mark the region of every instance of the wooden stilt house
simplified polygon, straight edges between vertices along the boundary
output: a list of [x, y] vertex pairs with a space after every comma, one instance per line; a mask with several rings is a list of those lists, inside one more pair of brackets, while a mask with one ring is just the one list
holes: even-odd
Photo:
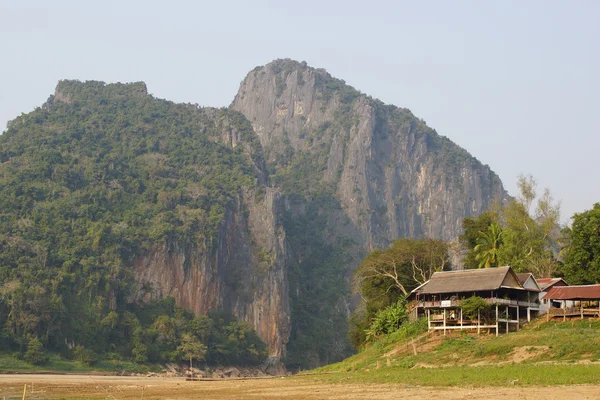
[[600, 317], [600, 285], [556, 286], [552, 287], [542, 299], [547, 300], [553, 305], [548, 309], [547, 316], [547, 321], [551, 318], [561, 318], [564, 320], [571, 318]]
[[[496, 268], [442, 272], [437, 272], [432, 275], [431, 279], [412, 291], [408, 297], [410, 318], [415, 319], [423, 316], [427, 318], [430, 330], [446, 332], [452, 330], [468, 330], [494, 332], [496, 335], [514, 330], [518, 330], [521, 323], [528, 321], [537, 316], [539, 309], [538, 286], [529, 284], [525, 287], [510, 266]], [[487, 314], [467, 317], [463, 313], [462, 304], [464, 300], [473, 296], [481, 297], [490, 305]]]

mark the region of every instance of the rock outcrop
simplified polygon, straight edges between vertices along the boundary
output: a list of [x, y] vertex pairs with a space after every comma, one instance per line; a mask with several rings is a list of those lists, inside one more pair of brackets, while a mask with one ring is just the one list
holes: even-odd
[[487, 209], [491, 203], [504, 201], [507, 195], [498, 176], [464, 150], [427, 126], [407, 109], [384, 104], [359, 92], [320, 69], [314, 69], [292, 60], [277, 60], [263, 67], [257, 67], [245, 78], [231, 107], [242, 113], [249, 119], [263, 146], [268, 164], [275, 170], [277, 175], [286, 174], [285, 166], [308, 154], [316, 155], [314, 167], [318, 171], [310, 185], [324, 183], [334, 188], [334, 196], [340, 200], [343, 210], [358, 229], [366, 249], [387, 245], [394, 238], [423, 236], [448, 240], [456, 239], [461, 229], [461, 222], [464, 217], [478, 214]]
[[236, 201], [236, 205], [228, 211], [220, 226], [219, 240], [214, 251], [199, 245], [181, 247], [175, 242], [169, 246], [161, 245], [136, 258], [134, 265], [135, 275], [138, 282], [137, 300], [159, 299], [168, 296], [174, 298], [178, 305], [190, 309], [200, 316], [216, 310], [229, 312], [251, 325], [269, 348], [270, 356], [268, 367], [271, 372], [280, 373], [290, 330], [290, 316], [288, 294], [287, 270], [289, 259], [285, 234], [278, 219], [278, 209], [281, 205], [279, 193], [272, 189], [267, 189], [265, 194], [246, 189]]

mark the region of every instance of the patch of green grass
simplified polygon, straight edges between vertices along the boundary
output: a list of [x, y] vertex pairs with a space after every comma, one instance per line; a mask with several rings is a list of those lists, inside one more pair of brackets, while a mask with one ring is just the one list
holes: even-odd
[[600, 384], [600, 365], [561, 365], [507, 364], [509, 365], [471, 367], [467, 366], [432, 368], [407, 368], [403, 366], [383, 367], [378, 370], [362, 370], [313, 375], [299, 376], [298, 379], [308, 379], [328, 383], [390, 383], [429, 386], [474, 386], [478, 387], [491, 386], [504, 386], [512, 384], [521, 385], [559, 385], [582, 384]]
[[[327, 366], [314, 371], [325, 373], [315, 378], [332, 382], [336, 380], [354, 382], [400, 383], [437, 386], [454, 385], [505, 385], [512, 381], [527, 385], [600, 384], [600, 365], [577, 363], [582, 360], [593, 361], [600, 360], [600, 321], [579, 320], [566, 322], [552, 322], [532, 324], [519, 331], [500, 336], [484, 335], [455, 334], [446, 338], [437, 338], [438, 343], [433, 342], [430, 346], [418, 349], [418, 354], [414, 355], [408, 343], [422, 332], [408, 329], [383, 338], [357, 354], [339, 363]], [[393, 349], [401, 349], [394, 353]]]
[[125, 371], [130, 372], [144, 373], [150, 371], [157, 371], [161, 367], [154, 365], [145, 365], [133, 363], [128, 361], [114, 360], [102, 360], [90, 366], [82, 364], [76, 361], [66, 360], [55, 353], [50, 353], [48, 356], [48, 362], [42, 365], [36, 365], [30, 364], [12, 354], [0, 354], [0, 373], [25, 372], [54, 372], [77, 373], [102, 372], [107, 374]]

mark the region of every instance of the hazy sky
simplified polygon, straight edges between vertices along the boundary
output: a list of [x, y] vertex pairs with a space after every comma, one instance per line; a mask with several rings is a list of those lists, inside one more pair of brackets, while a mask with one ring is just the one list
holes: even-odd
[[414, 114], [467, 150], [498, 173], [511, 195], [516, 193], [516, 177], [521, 173], [532, 173], [542, 187], [549, 187], [562, 204], [563, 220], [600, 202], [600, 181], [597, 155], [600, 151], [600, 1], [430, 1], [215, 1], [52, 1], [0, 0], [0, 132], [7, 121], [44, 103], [59, 79], [102, 80], [108, 82], [145, 81], [152, 95], [171, 100], [213, 106], [229, 106], [243, 77], [253, 68], [277, 58], [292, 58], [325, 69], [358, 89], [388, 103], [410, 108]]

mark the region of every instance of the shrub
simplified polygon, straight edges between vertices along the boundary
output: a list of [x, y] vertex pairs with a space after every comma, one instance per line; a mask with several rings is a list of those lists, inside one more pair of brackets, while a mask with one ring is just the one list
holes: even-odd
[[373, 339], [378, 336], [392, 333], [398, 330], [402, 324], [407, 320], [408, 316], [405, 299], [401, 298], [395, 303], [377, 312], [369, 327], [366, 332], [368, 339]]
[[96, 354], [92, 350], [88, 349], [81, 345], [77, 345], [73, 350], [73, 359], [85, 365], [89, 366], [93, 364], [96, 360]]
[[45, 350], [41, 342], [37, 337], [34, 337], [28, 341], [27, 350], [24, 355], [25, 361], [32, 364], [39, 365], [44, 364], [47, 360], [45, 353]]
[[488, 313], [491, 308], [491, 304], [490, 304], [484, 299], [478, 296], [473, 296], [462, 301], [462, 305], [463, 315], [470, 319], [477, 319], [479, 315], [484, 316]]

